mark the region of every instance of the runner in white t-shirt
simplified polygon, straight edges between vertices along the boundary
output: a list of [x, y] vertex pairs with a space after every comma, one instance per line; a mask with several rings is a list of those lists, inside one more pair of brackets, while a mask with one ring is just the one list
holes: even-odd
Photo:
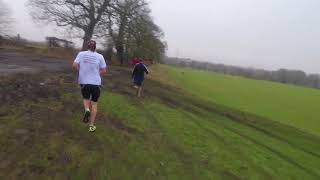
[[[87, 123], [89, 122], [89, 131], [93, 133], [96, 129], [96, 126], [94, 125], [97, 112], [97, 103], [100, 96], [101, 79], [101, 75], [106, 73], [107, 66], [104, 57], [100, 54], [96, 52], [96, 42], [91, 39], [88, 43], [88, 51], [79, 52], [73, 64], [73, 68], [77, 69], [79, 72], [79, 78], [78, 82], [81, 87], [81, 91], [83, 98], [83, 102], [85, 110], [85, 113], [83, 118], [83, 122]], [[89, 121], [90, 117], [90, 123]]]

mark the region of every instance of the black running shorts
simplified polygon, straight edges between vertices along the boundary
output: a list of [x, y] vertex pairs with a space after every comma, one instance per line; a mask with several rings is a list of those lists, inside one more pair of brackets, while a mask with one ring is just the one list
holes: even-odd
[[81, 92], [84, 99], [93, 101], [94, 102], [98, 102], [98, 100], [100, 96], [100, 86], [96, 85], [84, 84], [79, 85], [81, 86]]
[[142, 86], [144, 79], [144, 78], [145, 77], [141, 76], [135, 75], [137, 76], [134, 76], [133, 80], [134, 78], [134, 84], [140, 87]]
[[143, 83], [143, 81], [139, 80], [135, 80], [134, 83], [134, 85], [141, 87]]

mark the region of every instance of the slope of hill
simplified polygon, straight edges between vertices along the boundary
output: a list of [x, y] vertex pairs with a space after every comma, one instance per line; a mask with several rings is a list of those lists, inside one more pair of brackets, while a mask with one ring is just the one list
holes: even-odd
[[175, 68], [167, 66], [162, 66], [165, 71], [175, 78], [177, 83], [188, 91], [208, 101], [223, 105], [267, 118], [287, 124], [313, 134], [320, 135], [320, 116], [317, 112], [320, 100], [320, 90], [308, 88], [265, 81], [261, 81], [248, 79], [236, 76], [232, 76], [197, 70], [179, 68]]
[[111, 66], [109, 73], [104, 80], [103, 95], [100, 100], [97, 132], [92, 134], [87, 131], [87, 126], [80, 121], [83, 113], [79, 89], [75, 83], [76, 75], [70, 71], [63, 70], [38, 74], [16, 74], [0, 76], [2, 105], [0, 109], [0, 160], [0, 179], [141, 179], [300, 179], [320, 179], [320, 154], [320, 138], [316, 136], [287, 125], [259, 117], [231, 107], [219, 105], [195, 92], [190, 92], [189, 86], [182, 86], [169, 75], [162, 73], [168, 71], [167, 67], [159, 66], [152, 67], [152, 73], [145, 85], [145, 93], [142, 99], [135, 98], [130, 79], [130, 69], [119, 67]]

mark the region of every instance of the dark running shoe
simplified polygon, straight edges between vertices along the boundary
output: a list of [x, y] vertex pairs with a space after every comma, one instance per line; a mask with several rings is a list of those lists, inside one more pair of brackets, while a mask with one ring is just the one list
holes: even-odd
[[90, 114], [91, 114], [90, 111], [86, 111], [84, 115], [83, 120], [84, 123], [88, 123], [89, 122]]

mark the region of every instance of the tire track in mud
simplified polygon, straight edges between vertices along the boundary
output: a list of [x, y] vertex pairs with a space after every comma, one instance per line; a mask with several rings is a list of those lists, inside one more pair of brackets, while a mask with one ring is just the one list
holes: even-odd
[[[170, 149], [178, 156], [182, 163], [183, 162], [188, 168], [189, 169], [193, 169], [192, 163], [193, 165], [194, 161], [198, 161], [203, 164], [206, 164], [199, 160], [194, 158], [191, 153], [186, 152], [183, 148], [179, 146], [174, 142], [167, 136], [165, 131], [161, 126], [158, 121], [156, 117], [147, 109], [144, 107], [146, 106], [143, 101], [138, 101], [138, 104], [140, 104], [140, 106], [152, 122], [152, 126], [153, 131], [157, 131], [157, 132], [162, 134], [161, 139], [165, 141]], [[193, 175], [193, 179], [197, 179], [197, 177], [194, 173]]]
[[[203, 129], [208, 133], [213, 136], [224, 144], [227, 145], [224, 138], [218, 134], [208, 129], [202, 125], [201, 124], [201, 123], [195, 120], [192, 119], [195, 119], [191, 117], [192, 121], [196, 124], [201, 128]], [[172, 150], [178, 153], [179, 157], [183, 158], [184, 159], [192, 157], [191, 155], [187, 155], [184, 150], [180, 149], [182, 148], [175, 145], [175, 144], [170, 141], [169, 142], [169, 147], [173, 149]], [[149, 119], [151, 119], [156, 126], [154, 126], [158, 129], [162, 129], [160, 125], [158, 124], [157, 119], [152, 113], [148, 112], [149, 111], [143, 107], [145, 107], [144, 103], [141, 100], [140, 102], [141, 106], [140, 107], [144, 108], [144, 112], [148, 115]], [[225, 172], [223, 173], [218, 173], [219, 176], [226, 177], [224, 176], [232, 177], [232, 179], [242, 179], [238, 177], [230, 172]], [[263, 169], [259, 167], [254, 167], [265, 177], [269, 177], [271, 178], [270, 174], [269, 174]], [[191, 116], [185, 112], [189, 112], [196, 114], [198, 114], [198, 112], [193, 110], [194, 109], [189, 109], [186, 111], [184, 110], [186, 109], [182, 109], [186, 115]], [[171, 101], [169, 100], [172, 104], [168, 106], [173, 107], [177, 109], [181, 109], [180, 107], [176, 106], [177, 104], [172, 103], [177, 101]], [[216, 170], [215, 172], [219, 172], [219, 168], [218, 170], [215, 166], [212, 166], [210, 167]], [[202, 160], [204, 161], [199, 161], [200, 163], [205, 164], [207, 164], [204, 162], [208, 160]], [[231, 132], [235, 132], [230, 129], [225, 128]], [[221, 124], [215, 123], [219, 126], [221, 126]], [[213, 122], [208, 121], [211, 123]], [[243, 136], [240, 137], [244, 138]]]
[[[179, 99], [180, 95], [175, 94], [175, 100], [169, 96], [162, 96], [161, 98], [165, 104], [175, 108], [179, 108], [184, 110], [187, 112], [191, 112], [195, 114], [195, 115], [199, 115], [205, 118], [210, 123], [216, 122], [208, 120], [209, 117], [196, 109], [187, 104], [191, 104], [198, 108], [202, 109], [205, 111], [214, 112], [227, 118], [237, 123], [244, 125], [270, 137], [286, 144], [294, 148], [318, 158], [320, 157], [319, 155], [315, 153], [305, 149], [290, 142], [283, 138], [273, 134], [270, 132], [255, 125], [251, 124], [252, 122], [259, 123], [258, 120], [250, 120], [250, 115], [242, 113], [239, 115], [232, 111], [234, 110], [228, 110], [231, 112], [222, 112], [214, 108], [205, 106], [201, 102], [195, 103], [193, 100], [189, 101], [184, 98]], [[311, 170], [306, 168], [293, 160], [289, 157], [282, 153], [242, 133], [234, 129], [218, 123], [214, 123], [236, 134], [241, 137], [242, 137], [259, 146], [262, 147], [275, 154], [282, 159], [311, 175], [317, 178], [320, 178], [320, 175], [315, 172]]]
[[101, 122], [106, 124], [113, 128], [126, 133], [128, 134], [132, 134], [141, 137], [145, 137], [145, 134], [142, 132], [134, 128], [130, 127], [123, 123], [122, 123], [123, 121], [119, 119], [109, 115], [107, 115], [104, 113], [100, 113], [96, 116], [100, 123]]
[[[196, 107], [202, 109], [205, 111], [212, 112], [225, 117], [235, 122], [239, 123], [256, 130], [259, 132], [278, 140], [300, 150], [313, 156], [320, 159], [320, 155], [316, 152], [311, 151], [297, 145], [278, 135], [274, 134], [271, 130], [266, 128], [274, 128], [275, 125], [278, 128], [283, 128], [288, 129], [291, 133], [296, 134], [299, 136], [303, 136], [306, 140], [311, 139], [313, 143], [320, 142], [320, 138], [312, 137], [308, 134], [300, 130], [290, 126], [285, 125], [253, 115], [235, 110], [229, 108], [223, 107], [219, 109], [218, 105], [212, 105], [211, 107], [207, 106], [204, 106], [204, 104], [211, 104], [207, 102], [196, 102], [193, 100], [186, 100], [185, 98], [181, 98], [180, 95], [176, 95], [175, 98], [180, 98], [180, 100], [174, 99], [169, 97], [171, 96], [162, 97], [163, 102], [173, 107], [178, 107], [190, 112], [197, 114], [202, 114], [200, 115], [207, 116], [193, 107]], [[265, 123], [269, 121], [271, 123]], [[261, 125], [262, 127], [258, 126]]]
[[[191, 115], [185, 112], [189, 112], [191, 111], [186, 111], [182, 109], [184, 114], [188, 116], [190, 116], [191, 121], [198, 125], [198, 127], [199, 127], [204, 130], [209, 134], [213, 136], [218, 140], [224, 144], [222, 145], [229, 146], [231, 146], [226, 142], [225, 138], [220, 135], [212, 130], [208, 129], [206, 126], [202, 125], [199, 121], [195, 120], [194, 119]], [[253, 167], [255, 168], [261, 173], [263, 177], [269, 177], [266, 179], [272, 179], [272, 178], [268, 172], [266, 172], [263, 168], [259, 167]], [[220, 128], [223, 128], [229, 131], [234, 133], [233, 131], [220, 124], [216, 123], [214, 123], [218, 126], [223, 126]], [[236, 177], [236, 176], [229, 172], [228, 173], [234, 177]], [[206, 120], [207, 122], [212, 123], [211, 121]]]
[[[261, 133], [271, 137], [291, 146], [292, 147], [300, 150], [317, 158], [320, 158], [320, 154], [317, 153], [306, 149], [302, 146], [302, 147], [295, 144], [280, 136], [273, 133], [270, 129], [275, 127], [271, 125], [279, 126], [283, 128], [288, 128], [292, 131], [289, 133], [295, 133], [295, 134], [299, 133], [299, 135], [300, 135], [310, 139], [309, 134], [306, 134], [298, 129], [278, 123], [271, 120], [267, 120], [263, 118], [256, 117], [252, 115], [240, 112], [236, 112], [233, 110], [229, 110], [229, 112], [225, 112], [217, 111], [217, 110], [213, 112], [215, 112], [220, 115], [227, 117], [229, 119], [253, 129]], [[263, 126], [263, 124], [258, 124], [260, 123], [264, 123], [267, 121], [273, 122], [267, 126]], [[200, 107], [204, 109], [210, 110], [210, 108], [204, 108], [198, 105]], [[313, 138], [312, 138], [315, 143], [317, 140]]]

